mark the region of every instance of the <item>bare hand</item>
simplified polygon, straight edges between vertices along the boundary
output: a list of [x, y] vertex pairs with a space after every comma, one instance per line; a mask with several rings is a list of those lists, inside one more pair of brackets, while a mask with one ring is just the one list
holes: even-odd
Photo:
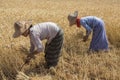
[[31, 53], [27, 55], [27, 58], [34, 58], [34, 55], [35, 54]]
[[35, 59], [35, 55], [39, 53], [36, 51], [32, 52], [34, 53], [29, 53], [27, 57], [26, 56], [25, 64], [29, 64], [29, 63], [31, 59]]
[[26, 58], [25, 63], [25, 64], [29, 64], [29, 63], [31, 59], [30, 57], [28, 58]]
[[25, 64], [29, 64], [30, 60], [33, 58], [35, 58], [34, 54], [30, 53], [32, 54], [30, 54], [26, 57]]
[[88, 36], [84, 36], [83, 39], [84, 43], [85, 42], [88, 40]]

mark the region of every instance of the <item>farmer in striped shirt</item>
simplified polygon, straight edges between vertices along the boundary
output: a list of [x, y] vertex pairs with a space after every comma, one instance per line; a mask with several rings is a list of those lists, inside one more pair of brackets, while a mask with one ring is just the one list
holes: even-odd
[[[27, 56], [26, 63], [29, 63], [30, 59], [34, 57], [34, 55], [39, 53], [43, 51], [44, 49], [45, 55], [45, 59], [47, 66], [45, 67], [50, 68], [52, 65], [53, 67], [56, 66], [59, 60], [59, 57], [60, 55], [63, 42], [63, 30], [56, 24], [52, 22], [45, 22], [34, 25], [33, 26], [31, 21], [18, 21], [16, 23], [15, 21], [14, 27], [15, 29], [15, 33], [13, 35], [14, 38], [16, 38], [20, 36], [21, 35], [25, 37], [27, 37], [29, 34], [30, 39], [30, 43], [31, 45], [30, 50], [30, 54]], [[42, 44], [42, 40], [44, 40], [47, 39], [46, 45], [45, 46], [45, 50]], [[35, 51], [35, 47], [37, 48]]]
[[69, 14], [68, 16], [68, 20], [70, 24], [71, 27], [72, 25], [76, 24], [79, 29], [81, 24], [86, 30], [86, 34], [83, 39], [84, 42], [86, 42], [88, 38], [92, 31], [93, 31], [92, 39], [90, 45], [88, 52], [92, 52], [90, 51], [94, 52], [95, 50], [95, 52], [102, 51], [108, 51], [108, 40], [106, 34], [105, 25], [103, 21], [102, 19], [101, 21], [101, 19], [94, 16], [89, 16], [78, 18], [78, 11], [76, 11], [72, 14]]

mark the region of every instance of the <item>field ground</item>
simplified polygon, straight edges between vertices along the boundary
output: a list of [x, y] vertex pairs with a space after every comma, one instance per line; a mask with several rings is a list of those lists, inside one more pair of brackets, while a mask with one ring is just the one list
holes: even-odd
[[[55, 69], [51, 70], [48, 70], [43, 67], [44, 62], [45, 64], [44, 57], [44, 53], [40, 53], [36, 58], [35, 60], [32, 60], [30, 64], [25, 66], [23, 70], [24, 73], [35, 80], [120, 80], [120, 33], [119, 35], [120, 27], [120, 17], [119, 19], [120, 13], [120, 0], [0, 0], [0, 80], [15, 80], [16, 75], [19, 70], [21, 65], [22, 65], [27, 54], [30, 46], [28, 37], [26, 38], [22, 37], [15, 39], [12, 38], [12, 34], [14, 33], [13, 25], [15, 21], [20, 20], [33, 20], [34, 24], [42, 22], [46, 22], [49, 21], [57, 23], [63, 28], [64, 32], [64, 43], [61, 57], [58, 65]], [[109, 41], [110, 48], [110, 52], [106, 53], [101, 52], [96, 54], [87, 55], [87, 50], [89, 47], [90, 42], [91, 38], [85, 43], [80, 41], [81, 40], [81, 36], [82, 30], [85, 34], [85, 30], [81, 27], [79, 30], [77, 27], [68, 27], [67, 14], [72, 13], [77, 10], [79, 11], [79, 15], [80, 17], [87, 16], [91, 15], [96, 16], [101, 18], [105, 21], [107, 34]], [[45, 41], [42, 42], [45, 43]]]

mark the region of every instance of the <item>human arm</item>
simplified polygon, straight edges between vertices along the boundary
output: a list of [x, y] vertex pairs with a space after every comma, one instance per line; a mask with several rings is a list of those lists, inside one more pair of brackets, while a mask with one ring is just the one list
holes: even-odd
[[83, 38], [84, 43], [86, 41], [87, 41], [88, 38], [92, 31], [91, 27], [90, 27], [84, 19], [81, 19], [80, 21], [82, 26], [86, 29], [86, 34]]
[[90, 34], [91, 34], [91, 30], [89, 33], [86, 29], [86, 34], [83, 38], [83, 41], [86, 42], [87, 41]]
[[[42, 42], [39, 37], [39, 36], [36, 35], [32, 33], [30, 35], [30, 41], [31, 47], [30, 48], [30, 52], [27, 56], [26, 60], [29, 64], [29, 62], [31, 58], [35, 58], [35, 55], [43, 51], [43, 47]], [[34, 50], [36, 46], [36, 48], [38, 49]]]
[[33, 43], [31, 37], [30, 40], [30, 48], [29, 52], [30, 54], [34, 52], [35, 48], [34, 44]]

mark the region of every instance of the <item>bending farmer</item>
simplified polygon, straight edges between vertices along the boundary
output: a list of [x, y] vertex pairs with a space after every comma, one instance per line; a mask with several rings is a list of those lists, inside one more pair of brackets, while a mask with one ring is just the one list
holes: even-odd
[[88, 52], [89, 51], [93, 51], [97, 52], [102, 50], [103, 51], [108, 51], [108, 40], [106, 34], [105, 25], [103, 21], [102, 19], [101, 21], [101, 19], [94, 16], [89, 16], [78, 18], [78, 13], [76, 10], [73, 14], [69, 14], [68, 17], [69, 25], [71, 26], [75, 24], [76, 24], [79, 29], [81, 25], [86, 29], [86, 34], [83, 39], [84, 42], [87, 41], [88, 38], [92, 31], [93, 31], [92, 38]]
[[[32, 58], [34, 55], [39, 53], [43, 51], [44, 49], [45, 54], [45, 59], [47, 66], [47, 68], [51, 68], [49, 67], [54, 66], [52, 67], [56, 66], [59, 60], [59, 57], [60, 55], [63, 42], [63, 30], [56, 24], [52, 22], [45, 22], [34, 25], [33, 26], [31, 21], [17, 21], [17, 23], [16, 21], [14, 25], [15, 31], [15, 33], [13, 35], [14, 38], [16, 38], [20, 36], [21, 35], [25, 37], [27, 37], [29, 34], [30, 39], [30, 43], [31, 45], [30, 49], [30, 53], [27, 57], [27, 59], [28, 57], [27, 62], [29, 62], [29, 58]], [[42, 42], [42, 40], [46, 39], [47, 39], [47, 42], [45, 46], [45, 50], [43, 47]], [[37, 48], [35, 51], [35, 47]]]

